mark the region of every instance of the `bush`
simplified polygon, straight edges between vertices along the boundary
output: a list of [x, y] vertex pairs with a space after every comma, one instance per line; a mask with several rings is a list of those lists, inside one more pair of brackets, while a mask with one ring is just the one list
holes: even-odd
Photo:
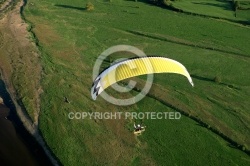
[[221, 78], [218, 76], [217, 75], [214, 79], [214, 82], [217, 83], [221, 83]]
[[94, 10], [94, 5], [90, 2], [89, 1], [86, 5], [86, 9], [87, 11], [91, 11]]
[[163, 0], [163, 4], [165, 4], [167, 6], [171, 6], [172, 4], [170, 0]]

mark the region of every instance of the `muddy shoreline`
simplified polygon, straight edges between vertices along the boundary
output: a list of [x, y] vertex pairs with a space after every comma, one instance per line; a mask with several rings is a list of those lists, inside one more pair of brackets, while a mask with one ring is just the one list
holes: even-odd
[[15, 107], [7, 91], [3, 81], [1, 79], [0, 82], [0, 136], [1, 134], [0, 141], [0, 165], [35, 165], [39, 166], [52, 165], [52, 164], [40, 145], [36, 142], [35, 138], [31, 135], [29, 133], [23, 126], [21, 121], [18, 117], [15, 111]]

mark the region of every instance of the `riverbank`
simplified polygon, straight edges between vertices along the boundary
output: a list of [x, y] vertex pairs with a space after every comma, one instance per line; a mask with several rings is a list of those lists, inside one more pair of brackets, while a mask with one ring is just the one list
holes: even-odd
[[52, 165], [49, 159], [44, 152], [43, 148], [39, 145], [33, 136], [29, 134], [22, 124], [15, 111], [15, 107], [10, 97], [2, 80], [0, 78], [0, 136], [1, 134], [0, 141], [0, 165], [26, 165], [43, 166]]
[[4, 104], [3, 101], [3, 100], [0, 96], [0, 104]]
[[[39, 84], [40, 80], [41, 70], [39, 63], [39, 54], [37, 49], [35, 45], [29, 37], [28, 26], [25, 22], [21, 17], [20, 10], [24, 5], [24, 1], [19, 1], [14, 7], [14, 9], [5, 13], [4, 17], [0, 21], [0, 55], [1, 59], [0, 64], [0, 70], [1, 76], [5, 84], [11, 99], [15, 108], [16, 114], [21, 121], [14, 126], [24, 128], [32, 136], [43, 150], [53, 164], [54, 165], [58, 165], [58, 163], [48, 147], [44, 141], [42, 136], [38, 128], [38, 120], [40, 108], [39, 102], [40, 90], [41, 88]], [[23, 101], [22, 98], [25, 96], [27, 100]], [[24, 88], [28, 86], [34, 89], [28, 88]], [[24, 77], [24, 75], [28, 75], [28, 77]], [[33, 114], [33, 118], [29, 116]], [[27, 111], [30, 111], [28, 116]], [[30, 114], [31, 110], [34, 113]], [[28, 105], [30, 107], [25, 107]]]

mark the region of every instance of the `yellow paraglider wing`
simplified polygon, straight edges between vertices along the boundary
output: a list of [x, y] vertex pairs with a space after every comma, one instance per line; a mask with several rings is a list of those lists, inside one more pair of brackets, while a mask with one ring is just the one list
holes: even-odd
[[95, 80], [92, 87], [91, 92], [92, 98], [95, 100], [98, 95], [105, 89], [111, 85], [119, 81], [129, 78], [141, 75], [156, 73], [173, 73], [180, 74], [186, 77], [189, 81], [193, 87], [193, 83], [191, 78], [188, 72], [184, 66], [180, 63], [174, 60], [168, 58], [162, 57], [141, 57], [143, 58], [130, 59], [125, 61], [119, 62], [103, 71]]

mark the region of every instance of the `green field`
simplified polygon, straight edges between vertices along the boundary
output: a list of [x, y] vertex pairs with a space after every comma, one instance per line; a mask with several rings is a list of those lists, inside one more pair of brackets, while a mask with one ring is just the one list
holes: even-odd
[[234, 11], [231, 9], [233, 8], [231, 3], [230, 1], [226, 1], [208, 0], [202, 0], [198, 1], [194, 0], [187, 0], [183, 1], [176, 1], [172, 4], [176, 7], [182, 9], [186, 11], [192, 12], [200, 14], [205, 14], [207, 15], [233, 19], [234, 17]]
[[172, 6], [175, 8], [183, 10], [185, 12], [196, 14], [204, 16], [213, 17], [223, 19], [225, 19], [238, 22], [247, 22], [249, 25], [250, 13], [249, 4], [250, 2], [246, 0], [236, 0], [239, 4], [239, 10], [238, 8], [235, 12], [235, 7], [233, 2], [232, 1], [222, 0], [186, 0], [184, 1], [176, 1], [172, 2]]
[[[65, 0], [45, 0], [41, 1], [29, 0], [24, 9], [23, 16], [31, 26], [31, 39], [37, 43], [41, 53], [41, 61], [43, 69], [41, 83], [43, 90], [41, 97], [41, 110], [39, 118], [39, 127], [44, 138], [51, 150], [63, 165], [206, 165], [249, 165], [250, 158], [246, 151], [250, 149], [250, 111], [249, 93], [250, 89], [249, 69], [250, 61], [250, 31], [249, 27], [234, 22], [219, 20], [176, 12], [150, 4], [144, 1], [139, 2], [118, 0], [106, 1], [99, 0], [91, 1], [94, 6], [94, 11], [86, 11], [85, 6], [88, 1], [82, 0], [69, 1]], [[154, 85], [148, 96], [136, 104], [128, 107], [121, 107], [110, 104], [100, 97], [94, 102], [91, 97], [90, 90], [92, 83], [92, 70], [97, 57], [105, 50], [110, 47], [119, 44], [126, 44], [135, 46], [141, 49], [148, 55], [166, 56], [182, 63], [190, 73], [196, 86], [192, 88], [184, 77], [168, 74], [155, 74]], [[176, 111], [177, 109], [190, 115], [184, 116], [179, 120], [144, 120], [147, 129], [141, 137], [135, 137], [132, 132], [133, 120], [71, 120], [67, 117], [69, 112], [76, 112], [135, 111], [139, 112], [160, 111]], [[198, 7], [188, 1], [175, 1], [176, 5], [194, 12], [233, 19], [233, 11], [225, 10], [221, 7], [223, 1], [209, 2], [217, 5], [208, 9], [202, 0]], [[212, 130], [219, 131], [240, 146], [232, 145]], [[209, 129], [191, 118], [196, 118], [209, 125]], [[121, 95], [127, 97], [138, 93], [134, 91]], [[70, 104], [64, 102], [64, 96], [71, 100]], [[108, 92], [120, 96], [113, 90], [108, 88]], [[137, 80], [144, 82], [143, 76]]]

